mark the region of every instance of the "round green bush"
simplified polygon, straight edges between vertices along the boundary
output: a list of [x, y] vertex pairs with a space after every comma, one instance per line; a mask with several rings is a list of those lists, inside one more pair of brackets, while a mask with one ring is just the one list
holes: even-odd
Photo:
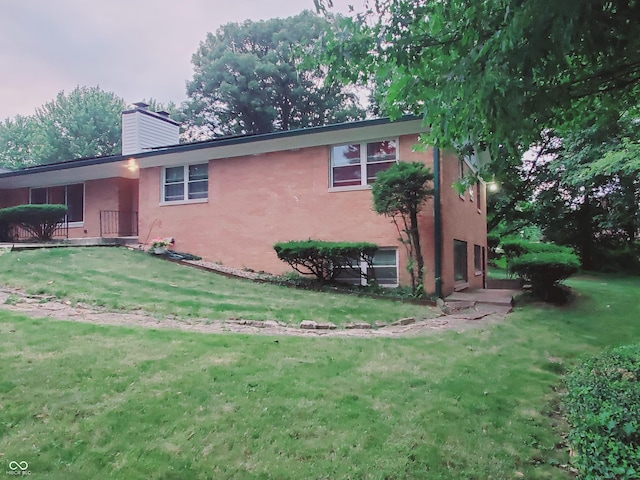
[[570, 444], [576, 453], [573, 462], [581, 474], [580, 478], [591, 479], [636, 479], [640, 477], [640, 344], [617, 348], [599, 355], [586, 361], [569, 374], [566, 379], [567, 391], [564, 401], [565, 412], [571, 428], [568, 438]]
[[575, 254], [566, 252], [544, 252], [540, 253], [527, 253], [515, 258], [511, 260], [511, 271], [530, 283], [533, 293], [546, 301], [550, 300], [550, 295], [552, 290], [558, 283], [574, 274], [579, 270], [580, 264], [578, 257]]
[[4, 208], [0, 210], [0, 225], [6, 225], [6, 232], [0, 231], [0, 234], [8, 235], [10, 225], [19, 225], [33, 235], [33, 237], [39, 240], [50, 240], [59, 223], [63, 222], [67, 211], [67, 206], [59, 204], [27, 204]]

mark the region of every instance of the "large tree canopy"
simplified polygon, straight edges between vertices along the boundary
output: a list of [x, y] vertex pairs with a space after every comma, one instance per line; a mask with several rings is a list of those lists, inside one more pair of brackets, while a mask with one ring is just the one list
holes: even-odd
[[187, 120], [193, 127], [208, 130], [209, 135], [260, 133], [339, 122], [362, 117], [364, 112], [357, 106], [357, 97], [344, 91], [342, 83], [336, 81], [325, 83], [326, 74], [321, 68], [304, 66], [304, 50], [310, 47], [327, 28], [327, 20], [307, 11], [295, 17], [255, 22], [229, 23], [219, 28], [215, 35], [209, 33], [192, 59], [195, 71], [193, 79], [187, 85], [189, 100], [186, 111]]
[[34, 117], [28, 117], [17, 115], [14, 119], [6, 118], [0, 125], [0, 167], [4, 167], [12, 169], [34, 165], [38, 163], [36, 159], [35, 151], [38, 147], [36, 139], [36, 133], [37, 127]]
[[[605, 252], [627, 248], [633, 249], [640, 232], [640, 126], [637, 113], [632, 116], [627, 115], [607, 125], [602, 124], [567, 135], [559, 142], [553, 160], [539, 164], [530, 174], [531, 182], [535, 187], [531, 208], [535, 222], [542, 226], [544, 235], [555, 242], [574, 246], [580, 254], [584, 268], [603, 268], [606, 261], [603, 256]], [[636, 254], [636, 268], [640, 267]]]
[[560, 244], [573, 246], [580, 255], [584, 269], [623, 268], [640, 270], [640, 242], [640, 126], [638, 109], [633, 109], [620, 117], [600, 122], [573, 132], [566, 132], [561, 139], [551, 131], [545, 131], [536, 149], [530, 151], [519, 165], [504, 169], [497, 165], [497, 177], [501, 183], [500, 190], [488, 194], [488, 228], [501, 236], [519, 233], [535, 224], [546, 238]]
[[[578, 125], [624, 111], [640, 99], [640, 3], [636, 0], [557, 1], [545, 0], [451, 0], [443, 1], [375, 0], [373, 10], [345, 20], [324, 43], [325, 59], [342, 78], [361, 81], [382, 78], [388, 85], [383, 109], [392, 114], [409, 112], [423, 116], [431, 128], [430, 141], [442, 146], [456, 146], [468, 138], [492, 145], [494, 155], [499, 146], [507, 146], [515, 152], [528, 147], [544, 129]], [[316, 0], [316, 4], [332, 3]]]
[[[632, 254], [638, 248], [640, 185], [637, 155], [640, 88], [640, 1], [636, 0], [527, 0], [446, 0], [442, 1], [372, 0], [373, 9], [336, 23], [318, 50], [324, 62], [333, 66], [332, 73], [343, 79], [375, 85], [380, 109], [393, 116], [403, 113], [419, 114], [431, 128], [425, 140], [441, 147], [454, 147], [466, 155], [468, 145], [487, 144], [492, 154], [491, 171], [501, 183], [501, 191], [490, 197], [489, 228], [504, 232], [515, 232], [536, 223], [549, 238], [577, 247], [586, 268], [597, 263], [599, 253], [625, 250]], [[315, 0], [321, 10], [331, 0]]]
[[60, 92], [54, 100], [38, 108], [35, 115], [27, 117], [18, 116], [0, 123], [0, 165], [12, 168], [85, 157], [118, 154], [121, 149], [121, 112], [126, 109], [126, 102], [112, 93], [103, 91], [98, 87], [77, 87], [68, 94]]

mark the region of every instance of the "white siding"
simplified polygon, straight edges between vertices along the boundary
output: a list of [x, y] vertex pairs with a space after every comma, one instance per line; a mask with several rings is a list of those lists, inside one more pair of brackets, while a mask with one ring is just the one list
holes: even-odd
[[179, 126], [173, 122], [167, 120], [151, 112], [143, 112], [137, 109], [122, 113], [122, 154], [127, 155], [139, 153], [146, 151], [151, 148], [179, 144]]

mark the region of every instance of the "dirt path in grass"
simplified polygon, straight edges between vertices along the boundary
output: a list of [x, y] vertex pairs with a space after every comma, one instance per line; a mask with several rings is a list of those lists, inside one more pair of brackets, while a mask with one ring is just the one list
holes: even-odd
[[0, 287], [0, 310], [7, 310], [34, 318], [45, 318], [88, 323], [134, 327], [161, 328], [207, 333], [233, 333], [269, 335], [352, 337], [402, 337], [423, 335], [448, 330], [463, 331], [467, 329], [483, 327], [503, 320], [507, 312], [498, 308], [480, 309], [476, 308], [445, 315], [436, 307], [425, 307], [428, 311], [424, 318], [402, 319], [406, 324], [392, 324], [382, 325], [372, 328], [365, 328], [362, 324], [330, 329], [325, 325], [315, 329], [306, 329], [272, 321], [189, 319], [185, 320], [170, 316], [162, 318], [140, 311], [128, 312], [115, 312], [80, 303], [73, 305], [69, 302], [63, 302], [51, 296], [41, 295], [30, 295], [19, 289]]

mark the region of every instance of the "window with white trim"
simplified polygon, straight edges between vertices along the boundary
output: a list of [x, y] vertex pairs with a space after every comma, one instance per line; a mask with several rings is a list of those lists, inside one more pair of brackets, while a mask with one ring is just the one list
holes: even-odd
[[208, 163], [201, 164], [187, 165], [172, 167], [164, 167], [163, 172], [163, 186], [162, 201], [166, 203], [175, 202], [183, 202], [203, 200], [208, 198]]
[[84, 183], [73, 184], [30, 189], [30, 204], [59, 204], [67, 206], [67, 221], [70, 223], [82, 223], [84, 212]]
[[374, 182], [378, 173], [385, 170], [398, 161], [398, 141], [394, 139], [364, 143], [333, 146], [331, 150], [331, 161], [330, 184], [331, 188], [366, 186]]
[[[370, 283], [376, 282], [376, 284], [387, 287], [394, 287], [398, 286], [397, 248], [380, 248], [374, 255], [371, 268], [369, 264], [365, 261], [361, 261], [351, 266], [357, 268], [354, 270], [343, 270], [336, 278], [337, 281], [354, 285], [367, 285], [367, 277]], [[357, 269], [359, 263], [360, 274]]]

